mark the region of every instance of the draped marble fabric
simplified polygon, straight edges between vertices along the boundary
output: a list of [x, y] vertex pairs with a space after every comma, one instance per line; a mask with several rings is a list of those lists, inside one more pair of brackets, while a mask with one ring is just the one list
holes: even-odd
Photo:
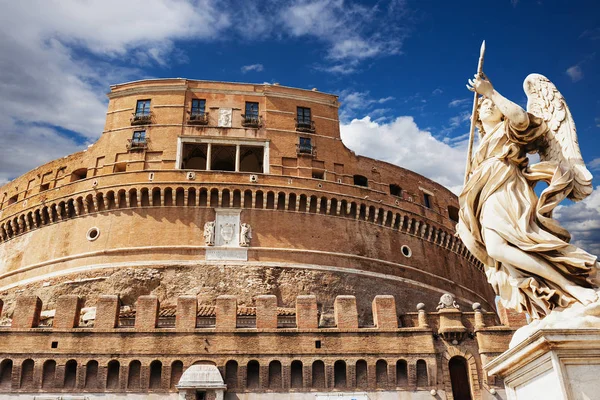
[[[491, 132], [483, 137], [472, 161], [471, 174], [459, 197], [461, 207], [457, 228], [459, 235], [471, 253], [484, 264], [487, 279], [501, 299], [504, 306], [527, 312], [534, 318], [541, 318], [557, 307], [565, 307], [574, 302], [574, 298], [555, 282], [549, 281], [515, 265], [505, 264], [491, 258], [486, 250], [484, 228], [493, 230], [511, 245], [535, 257], [546, 268], [554, 268], [574, 284], [585, 287], [593, 287], [591, 279], [596, 275], [596, 257], [568, 243], [570, 234], [551, 217], [551, 212], [566, 196], [573, 182], [571, 170], [566, 165], [544, 162], [527, 167], [526, 150], [538, 139], [544, 136], [548, 128], [542, 119], [529, 114], [529, 125], [523, 129], [517, 129], [507, 121], [503, 121]], [[551, 181], [538, 199], [533, 189], [535, 182], [541, 180]]]

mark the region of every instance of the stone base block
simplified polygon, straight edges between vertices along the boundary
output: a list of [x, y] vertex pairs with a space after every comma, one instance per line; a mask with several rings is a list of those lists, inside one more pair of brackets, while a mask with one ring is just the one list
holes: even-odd
[[600, 375], [600, 329], [554, 329], [552, 330], [539, 330], [517, 345], [499, 356], [484, 367], [490, 375], [497, 375], [504, 379], [508, 400], [583, 400], [600, 399], [600, 385], [598, 379]]

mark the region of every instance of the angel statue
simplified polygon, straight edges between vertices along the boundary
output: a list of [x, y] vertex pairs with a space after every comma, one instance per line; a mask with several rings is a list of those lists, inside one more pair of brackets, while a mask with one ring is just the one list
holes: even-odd
[[[497, 92], [490, 81], [482, 72], [469, 81], [468, 89], [483, 96], [478, 101], [475, 117], [480, 136], [480, 142], [467, 170], [466, 182], [459, 197], [460, 206], [458, 234], [471, 253], [484, 264], [487, 278], [504, 306], [528, 313], [536, 321], [556, 310], [561, 312], [574, 306], [588, 310], [594, 304], [594, 315], [600, 318], [600, 306], [596, 276], [599, 266], [596, 257], [569, 243], [570, 234], [552, 218], [552, 211], [565, 197], [577, 202], [592, 193], [592, 176], [585, 166], [578, 145], [575, 126], [567, 104], [555, 85], [542, 75], [532, 73], [524, 80], [524, 89], [528, 99], [526, 111]], [[527, 153], [539, 153], [541, 162], [528, 166]], [[534, 187], [538, 181], [545, 181], [548, 185], [537, 198]]]
[[214, 246], [215, 242], [215, 221], [210, 221], [205, 223], [203, 233], [204, 238], [206, 246]]

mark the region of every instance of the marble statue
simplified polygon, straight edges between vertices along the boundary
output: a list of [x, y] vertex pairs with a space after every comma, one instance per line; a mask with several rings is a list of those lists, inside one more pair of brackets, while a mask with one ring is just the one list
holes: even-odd
[[[575, 126], [569, 109], [562, 95], [548, 79], [538, 74], [531, 74], [524, 80], [524, 89], [528, 98], [527, 111], [501, 95], [482, 72], [469, 81], [468, 88], [481, 95], [474, 118], [480, 132], [480, 143], [467, 168], [466, 182], [459, 197], [460, 206], [458, 234], [471, 253], [484, 264], [487, 277], [504, 306], [528, 313], [540, 329], [540, 319], [554, 312], [543, 327], [554, 327], [560, 325], [559, 320], [578, 319], [583, 326], [600, 328], [600, 303], [598, 299], [598, 286], [595, 280], [599, 267], [597, 257], [569, 243], [570, 234], [552, 218], [552, 211], [565, 197], [577, 202], [592, 193], [592, 176], [585, 166], [578, 145]], [[539, 152], [541, 162], [528, 166], [527, 153]], [[533, 189], [537, 181], [545, 181], [548, 185], [538, 198]]]
[[215, 244], [215, 222], [213, 221], [205, 222], [203, 236], [204, 236], [205, 244], [208, 246], [214, 246]]
[[240, 246], [245, 247], [249, 247], [250, 245], [250, 241], [252, 237], [252, 230], [250, 225], [246, 223], [242, 223], [241, 225], [240, 240]]

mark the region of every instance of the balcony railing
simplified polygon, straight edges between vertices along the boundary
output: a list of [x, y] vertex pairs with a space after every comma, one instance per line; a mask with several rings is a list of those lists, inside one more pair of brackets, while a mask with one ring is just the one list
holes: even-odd
[[252, 115], [247, 115], [241, 114], [242, 120], [242, 126], [245, 127], [256, 128], [260, 128], [262, 125], [262, 119], [260, 116]]
[[296, 144], [297, 155], [305, 155], [316, 156], [316, 146], [312, 145], [308, 145]]
[[144, 125], [151, 124], [152, 122], [152, 112], [148, 112], [144, 113], [134, 113], [130, 119], [131, 125]]
[[315, 132], [315, 128], [314, 121], [304, 119], [306, 120], [297, 120], [296, 123], [296, 130], [302, 132], [313, 133]]
[[195, 125], [208, 125], [209, 120], [208, 119], [209, 112], [199, 112], [197, 113], [192, 113], [189, 118], [188, 123], [188, 124]]
[[143, 150], [147, 149], [148, 145], [147, 140], [145, 139], [128, 139], [128, 142], [126, 146], [128, 151]]

